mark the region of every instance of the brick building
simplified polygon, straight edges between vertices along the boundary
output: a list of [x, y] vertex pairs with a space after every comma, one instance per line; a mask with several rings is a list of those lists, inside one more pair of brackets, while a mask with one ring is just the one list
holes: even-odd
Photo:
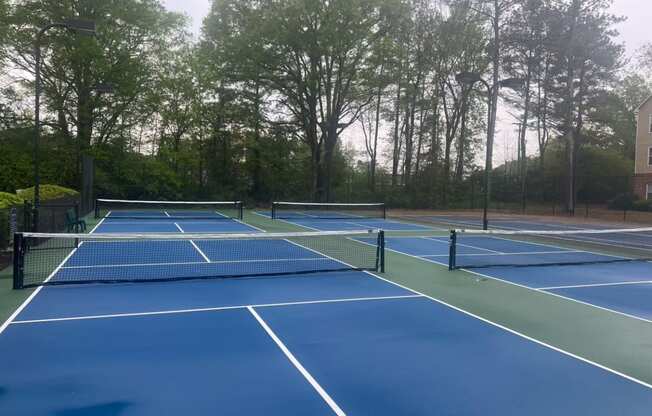
[[635, 174], [633, 184], [633, 191], [640, 199], [652, 199], [652, 95], [640, 105], [638, 109], [635, 160]]

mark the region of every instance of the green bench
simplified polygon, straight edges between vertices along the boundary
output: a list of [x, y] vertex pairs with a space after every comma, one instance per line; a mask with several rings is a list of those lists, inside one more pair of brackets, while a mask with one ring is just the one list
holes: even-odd
[[66, 232], [85, 232], [87, 227], [84, 219], [79, 219], [76, 212], [73, 208], [66, 211], [65, 220]]

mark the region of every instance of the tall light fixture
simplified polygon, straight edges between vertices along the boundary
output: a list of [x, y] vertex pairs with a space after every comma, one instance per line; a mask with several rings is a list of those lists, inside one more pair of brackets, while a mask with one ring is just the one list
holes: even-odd
[[[488, 121], [487, 140], [484, 179], [483, 212], [483, 229], [488, 230], [488, 207], [490, 199], [491, 174], [493, 142], [495, 134], [496, 114], [491, 104], [491, 99], [489, 99], [488, 114]], [[508, 78], [500, 81], [495, 85], [491, 86], [483, 79], [479, 73], [469, 72], [463, 72], [456, 75], [456, 81], [463, 85], [467, 85], [471, 87], [478, 82], [482, 83], [488, 91], [488, 97], [492, 97], [493, 93], [496, 88], [507, 87], [513, 89], [520, 89], [523, 84], [523, 80], [519, 78]]]
[[95, 22], [81, 19], [67, 19], [62, 22], [52, 23], [40, 29], [36, 37], [35, 46], [35, 127], [33, 147], [34, 179], [34, 195], [33, 206], [32, 229], [37, 232], [39, 221], [40, 195], [40, 156], [39, 152], [40, 140], [40, 109], [41, 81], [40, 66], [41, 68], [41, 41], [43, 36], [49, 29], [56, 28], [64, 28], [84, 36], [94, 36], [96, 32]]

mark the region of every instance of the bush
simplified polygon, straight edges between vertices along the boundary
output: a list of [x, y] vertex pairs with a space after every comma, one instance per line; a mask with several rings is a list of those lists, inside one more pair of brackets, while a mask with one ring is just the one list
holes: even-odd
[[[49, 184], [45, 184], [40, 186], [40, 199], [43, 201], [62, 198], [68, 196], [77, 196], [80, 194], [75, 190], [56, 185]], [[34, 187], [18, 190], [16, 193], [21, 200], [33, 200], [34, 196]]]
[[608, 208], [616, 210], [624, 210], [637, 209], [633, 207], [638, 203], [642, 202], [646, 203], [648, 201], [639, 201], [636, 195], [629, 193], [624, 193], [618, 195], [613, 199], [608, 202]]
[[23, 204], [23, 199], [18, 196], [19, 195], [4, 192], [0, 192], [0, 209], [12, 207], [10, 206], [17, 206]]
[[642, 211], [647, 212], [652, 211], [652, 200], [639, 200], [634, 202], [631, 208], [633, 210], [638, 211]]

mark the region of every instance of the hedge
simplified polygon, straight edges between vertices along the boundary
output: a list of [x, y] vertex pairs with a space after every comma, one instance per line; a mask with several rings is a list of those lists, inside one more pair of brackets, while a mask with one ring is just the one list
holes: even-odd
[[[62, 198], [68, 196], [76, 196], [80, 194], [75, 190], [56, 185], [48, 184], [44, 184], [40, 186], [40, 199], [43, 201]], [[30, 187], [25, 189], [17, 190], [16, 194], [21, 200], [33, 200], [34, 196], [34, 187]]]
[[20, 205], [23, 203], [23, 199], [18, 196], [18, 195], [5, 192], [0, 192], [0, 209], [8, 208], [12, 206], [15, 206]]

